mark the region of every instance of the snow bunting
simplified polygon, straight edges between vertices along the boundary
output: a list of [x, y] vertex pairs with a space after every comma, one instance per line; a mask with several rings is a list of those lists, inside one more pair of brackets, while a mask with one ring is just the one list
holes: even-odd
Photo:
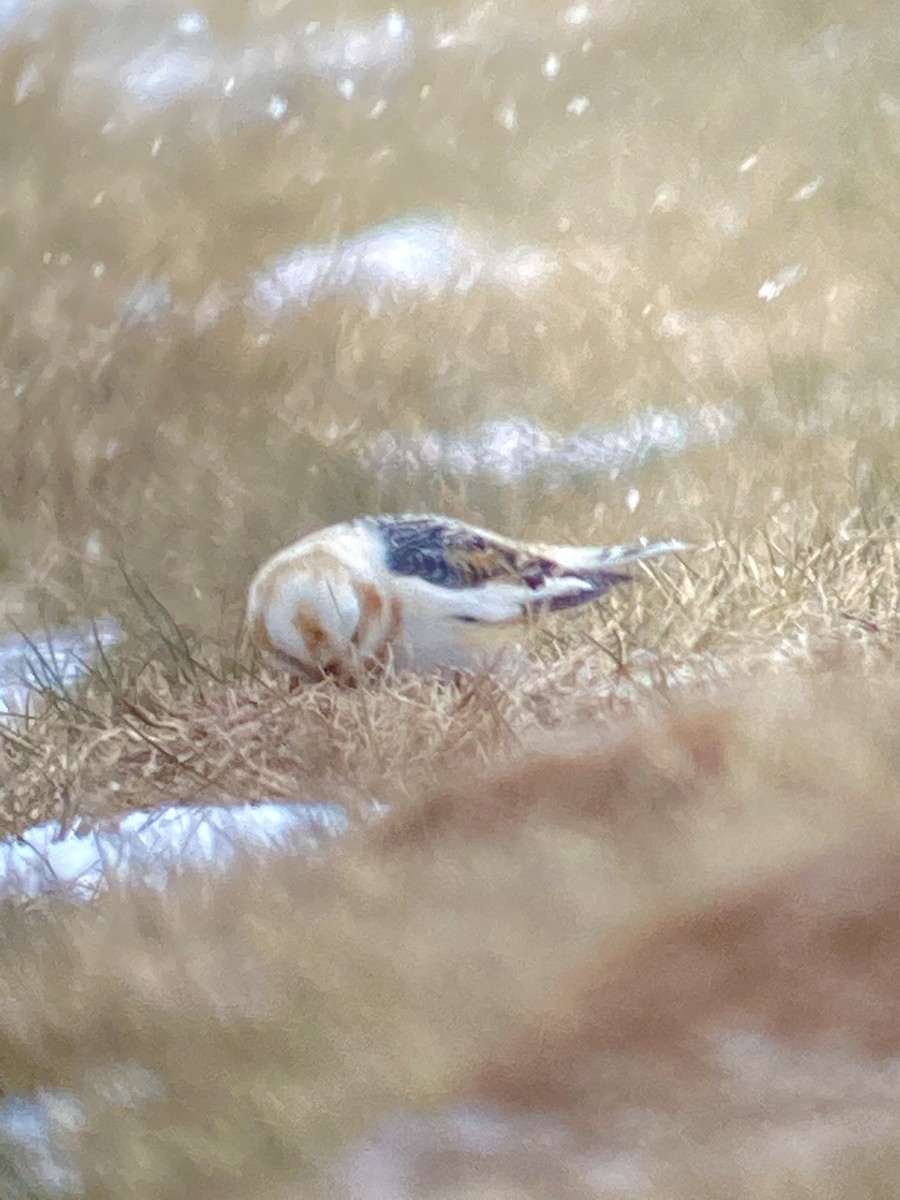
[[320, 678], [327, 673], [351, 679], [359, 669], [381, 663], [425, 673], [442, 666], [452, 670], [484, 666], [502, 643], [512, 642], [533, 617], [594, 601], [631, 576], [619, 569], [627, 563], [689, 548], [680, 541], [639, 542], [617, 547], [542, 546], [519, 543], [451, 518], [432, 515], [362, 517], [317, 531], [276, 554], [261, 567], [250, 584], [246, 616], [254, 645], [296, 678]]

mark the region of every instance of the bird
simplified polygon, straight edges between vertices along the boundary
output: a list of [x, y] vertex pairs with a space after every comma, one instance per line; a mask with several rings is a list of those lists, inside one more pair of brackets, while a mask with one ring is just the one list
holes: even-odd
[[492, 662], [504, 645], [514, 641], [535, 618], [590, 603], [632, 577], [621, 569], [632, 562], [690, 549], [688, 542], [640, 540], [627, 545], [594, 547], [532, 544], [517, 541], [450, 517], [428, 514], [362, 516], [315, 531], [274, 554], [258, 569], [249, 586], [246, 615], [251, 641], [272, 663], [288, 670], [293, 685], [330, 676], [353, 683], [361, 673], [378, 667], [423, 674], [477, 670]]

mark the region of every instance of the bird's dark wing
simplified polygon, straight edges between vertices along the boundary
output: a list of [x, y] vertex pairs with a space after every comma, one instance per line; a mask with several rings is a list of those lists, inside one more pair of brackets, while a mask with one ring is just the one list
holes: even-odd
[[632, 579], [628, 573], [610, 566], [568, 567], [536, 551], [450, 519], [429, 516], [385, 517], [370, 518], [378, 526], [385, 544], [386, 566], [398, 575], [416, 576], [436, 586], [451, 589], [477, 588], [489, 584], [505, 584], [521, 589], [520, 610], [523, 616], [565, 610], [600, 598], [613, 587]]
[[398, 575], [417, 576], [435, 585], [450, 588], [476, 587], [491, 582], [507, 581], [538, 589], [545, 579], [560, 569], [552, 561], [530, 553], [521, 547], [459, 522], [437, 517], [385, 517], [370, 518], [377, 525], [385, 543], [386, 566]]

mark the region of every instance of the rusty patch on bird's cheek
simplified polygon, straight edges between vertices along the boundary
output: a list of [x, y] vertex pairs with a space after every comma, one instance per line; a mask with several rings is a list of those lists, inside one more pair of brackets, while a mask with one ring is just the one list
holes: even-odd
[[390, 599], [389, 610], [389, 623], [383, 640], [373, 657], [381, 666], [386, 666], [391, 656], [393, 643], [398, 639], [402, 632], [403, 622], [403, 605], [401, 599], [393, 594]]
[[292, 621], [293, 625], [306, 647], [312, 655], [318, 655], [329, 643], [329, 635], [316, 614], [304, 608], [299, 608], [295, 611]]
[[368, 639], [373, 627], [381, 621], [384, 608], [384, 600], [382, 594], [374, 584], [368, 583], [361, 583], [356, 586], [356, 593], [360, 606], [360, 615], [358, 623], [351, 640], [354, 645], [358, 647], [360, 643]]

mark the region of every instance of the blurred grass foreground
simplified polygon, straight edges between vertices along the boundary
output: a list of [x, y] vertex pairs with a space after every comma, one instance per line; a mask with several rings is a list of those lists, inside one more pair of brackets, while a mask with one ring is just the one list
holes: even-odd
[[[862, 0], [411, 3], [391, 10], [355, 3], [15, 0], [0, 5], [0, 416], [0, 670], [26, 673], [1, 729], [0, 1195], [206, 1200], [546, 1200], [893, 1196], [900, 1167], [900, 670], [897, 663], [900, 296], [900, 26], [894, 6]], [[349, 691], [324, 683], [294, 693], [251, 660], [240, 623], [246, 580], [265, 555], [308, 529], [364, 511], [445, 510], [519, 537], [598, 542], [669, 536], [695, 542], [693, 553], [650, 569], [601, 609], [537, 630], [520, 673], [447, 683], [398, 677]], [[115, 841], [157, 817], [313, 804], [350, 826], [339, 836], [230, 846], [227, 871], [149, 853], [149, 874], [128, 876]], [[56, 836], [89, 841], [103, 868], [90, 897], [44, 886]], [[10, 874], [22, 846], [44, 874]]]

